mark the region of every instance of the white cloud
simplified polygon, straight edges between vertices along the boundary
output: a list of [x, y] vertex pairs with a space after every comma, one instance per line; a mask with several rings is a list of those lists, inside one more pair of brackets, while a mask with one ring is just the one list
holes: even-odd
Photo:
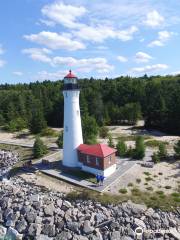
[[46, 63], [51, 63], [51, 58], [46, 55], [53, 53], [48, 49], [44, 48], [40, 49], [42, 48], [27, 48], [29, 49], [24, 49], [23, 48], [22, 53], [26, 54], [32, 59], [36, 61], [38, 61]]
[[107, 59], [98, 57], [96, 58], [90, 58], [78, 59], [70, 57], [56, 57], [54, 58], [53, 59], [53, 64], [58, 65], [69, 66], [74, 67], [78, 70], [77, 71], [87, 72], [96, 71], [99, 73], [107, 73], [113, 70], [115, 66], [108, 64]]
[[19, 76], [22, 76], [24, 74], [20, 71], [15, 71], [14, 70], [13, 75]]
[[0, 59], [0, 68], [2, 68], [6, 63], [6, 61]]
[[117, 56], [118, 61], [123, 62], [127, 62], [128, 60], [126, 57], [122, 56]]
[[85, 46], [82, 42], [71, 39], [71, 35], [69, 34], [64, 34], [66, 33], [59, 34], [55, 32], [43, 31], [37, 34], [25, 35], [24, 38], [32, 42], [33, 42], [44, 45], [52, 49], [64, 49], [72, 51], [74, 50], [83, 49], [85, 48]]
[[138, 63], [147, 62], [152, 59], [152, 57], [146, 53], [142, 52], [137, 52], [135, 56], [135, 61]]
[[55, 2], [51, 4], [46, 5], [42, 8], [41, 13], [42, 11], [43, 16], [47, 17], [52, 22], [56, 23], [61, 24], [66, 27], [71, 28], [76, 28], [82, 26], [82, 24], [81, 24], [76, 21], [78, 17], [80, 17], [84, 15], [87, 11], [83, 6], [77, 7], [78, 6], [66, 5], [64, 3], [59, 1], [60, 2]]
[[164, 17], [157, 12], [159, 11], [154, 10], [152, 11], [148, 13], [147, 12], [146, 21], [145, 19], [144, 24], [153, 28], [161, 26], [164, 22]]
[[174, 33], [172, 32], [165, 31], [161, 31], [159, 32], [158, 33], [158, 39], [153, 41], [148, 44], [149, 47], [160, 46], [164, 46], [169, 39], [171, 38]]
[[167, 69], [168, 67], [168, 65], [164, 64], [156, 64], [152, 65], [148, 65], [143, 67], [132, 68], [131, 71], [131, 72], [136, 74], [137, 73], [144, 73], [155, 72]]
[[56, 25], [53, 21], [42, 19], [40, 19], [38, 23], [39, 24], [40, 23], [44, 24], [49, 27], [54, 27]]
[[33, 80], [37, 80], [41, 81], [48, 80], [59, 80], [64, 78], [64, 77], [67, 73], [67, 71], [63, 70], [62, 71], [52, 72], [42, 71], [38, 72], [36, 76], [33, 76]]

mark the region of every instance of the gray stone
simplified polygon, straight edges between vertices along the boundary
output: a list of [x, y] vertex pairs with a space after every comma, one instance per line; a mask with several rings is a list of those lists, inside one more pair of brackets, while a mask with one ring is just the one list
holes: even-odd
[[34, 239], [36, 240], [51, 240], [54, 239], [47, 236], [47, 235], [41, 234]]
[[54, 239], [57, 240], [70, 240], [72, 237], [71, 233], [66, 231], [62, 231], [61, 233], [57, 235]]
[[159, 220], [160, 218], [159, 214], [158, 213], [154, 213], [152, 216], [154, 219]]
[[110, 236], [110, 240], [117, 240], [121, 239], [121, 233], [119, 231], [116, 231], [112, 232]]
[[7, 231], [7, 228], [4, 227], [0, 225], [0, 239], [4, 239], [5, 236]]
[[59, 198], [56, 202], [57, 206], [60, 208], [61, 208], [63, 201], [60, 199]]
[[49, 236], [50, 237], [54, 237], [55, 235], [55, 225], [47, 224], [46, 224], [43, 226], [42, 233]]
[[145, 210], [145, 215], [149, 217], [150, 217], [154, 214], [154, 210], [152, 208], [148, 208], [146, 212]]
[[20, 238], [23, 236], [19, 234], [18, 231], [13, 228], [9, 227], [5, 237], [5, 240], [17, 240], [15, 239]]
[[93, 232], [94, 231], [94, 227], [91, 226], [91, 224], [89, 220], [85, 220], [84, 223], [83, 227], [83, 231], [85, 234], [89, 234]]
[[26, 215], [26, 219], [28, 223], [34, 223], [36, 219], [37, 214], [33, 212], [31, 212]]
[[39, 200], [39, 194], [34, 194], [36, 195], [32, 195], [29, 197], [30, 201], [34, 202], [38, 202]]
[[73, 207], [71, 203], [68, 201], [63, 201], [63, 206], [65, 206], [67, 208], [72, 208]]
[[25, 231], [27, 227], [27, 222], [24, 220], [21, 221], [20, 220], [16, 226], [17, 231], [20, 233], [26, 232]]
[[67, 228], [73, 232], [76, 233], [80, 233], [79, 228], [79, 223], [77, 222], [68, 222], [67, 224]]
[[48, 205], [44, 208], [44, 212], [46, 216], [53, 216], [55, 208], [54, 209], [54, 204], [52, 203]]

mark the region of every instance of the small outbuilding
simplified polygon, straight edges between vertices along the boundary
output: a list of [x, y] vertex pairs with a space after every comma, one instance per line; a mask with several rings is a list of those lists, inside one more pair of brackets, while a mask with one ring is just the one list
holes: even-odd
[[115, 154], [117, 150], [108, 146], [105, 144], [93, 144], [95, 145], [80, 144], [78, 148], [77, 147], [79, 161], [81, 165], [82, 170], [96, 175], [97, 174], [102, 175], [106, 177], [110, 176], [111, 174], [115, 172], [116, 168], [116, 158]]

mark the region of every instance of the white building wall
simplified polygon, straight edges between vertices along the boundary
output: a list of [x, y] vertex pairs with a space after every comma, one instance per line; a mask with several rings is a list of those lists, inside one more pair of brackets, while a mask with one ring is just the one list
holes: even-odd
[[80, 163], [79, 163], [78, 159], [77, 148], [79, 145], [83, 143], [82, 131], [81, 120], [79, 102], [79, 97], [80, 91], [78, 90], [67, 90], [63, 91], [64, 99], [64, 125], [63, 146], [63, 165], [69, 167], [78, 167]]
[[101, 175], [105, 177], [108, 177], [116, 171], [116, 164], [115, 164], [110, 167], [104, 170], [100, 170], [90, 167], [83, 165], [82, 164], [82, 169], [83, 171], [91, 173], [97, 175], [97, 174]]

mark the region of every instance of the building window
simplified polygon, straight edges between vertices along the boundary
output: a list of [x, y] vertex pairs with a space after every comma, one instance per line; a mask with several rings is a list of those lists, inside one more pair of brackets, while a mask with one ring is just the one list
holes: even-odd
[[88, 154], [86, 157], [87, 163], [90, 163], [90, 158]]
[[68, 131], [68, 127], [66, 125], [65, 130], [67, 133]]
[[96, 157], [96, 166], [99, 166], [100, 165], [99, 158]]
[[109, 164], [113, 163], [112, 162], [112, 156], [109, 156]]

